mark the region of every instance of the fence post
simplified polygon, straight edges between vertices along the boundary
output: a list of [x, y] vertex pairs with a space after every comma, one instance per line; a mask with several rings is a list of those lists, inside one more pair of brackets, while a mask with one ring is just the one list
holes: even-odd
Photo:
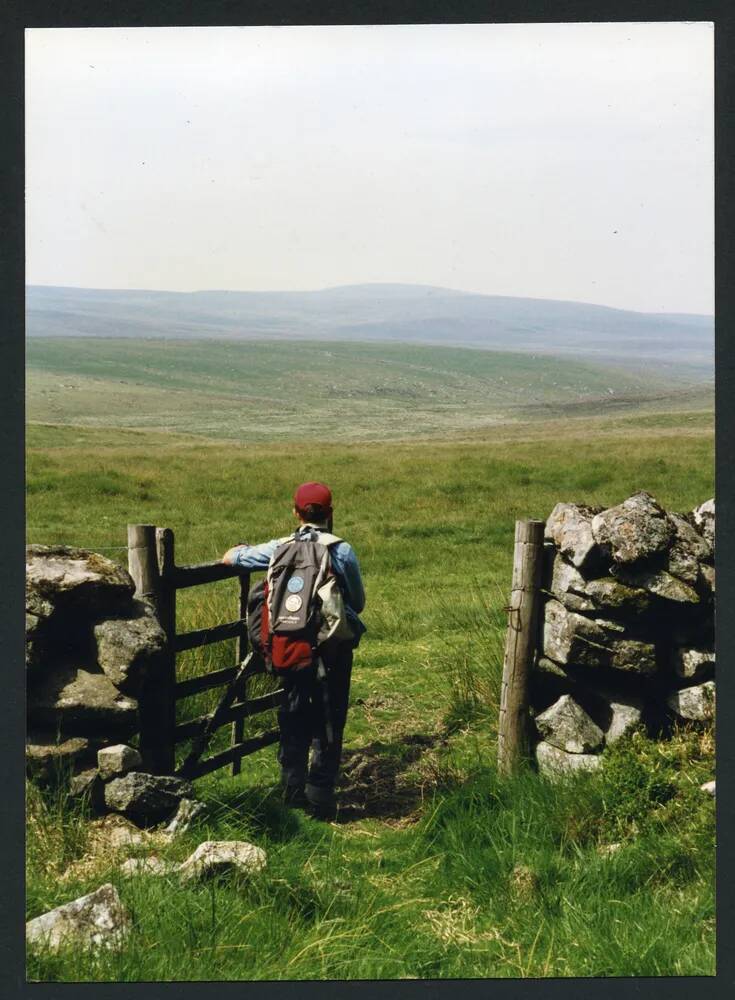
[[529, 677], [536, 648], [541, 576], [543, 563], [544, 522], [537, 520], [518, 520], [515, 525], [515, 542], [510, 606], [503, 669], [498, 736], [498, 768], [501, 773], [508, 774], [514, 771], [522, 760], [529, 757], [528, 708], [528, 695]]
[[[245, 622], [247, 615], [247, 604], [250, 587], [250, 573], [244, 573], [239, 578], [239, 589], [238, 616], [243, 622], [242, 629], [236, 640], [236, 661], [238, 665], [245, 659], [248, 651], [248, 637]], [[231, 734], [231, 745], [242, 743], [244, 736], [244, 719], [239, 719], [232, 723]], [[241, 774], [241, 758], [239, 757], [232, 762], [231, 774], [236, 775]]]

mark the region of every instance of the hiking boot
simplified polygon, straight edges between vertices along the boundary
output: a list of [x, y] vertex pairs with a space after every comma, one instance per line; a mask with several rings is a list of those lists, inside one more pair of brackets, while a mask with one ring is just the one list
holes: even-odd
[[305, 794], [303, 786], [297, 785], [286, 784], [281, 786], [283, 802], [287, 805], [296, 808], [306, 808], [309, 804]]
[[309, 815], [316, 819], [331, 821], [335, 819], [337, 812], [337, 804], [335, 794], [333, 788], [323, 788], [306, 783], [305, 789], [305, 797], [307, 804], [306, 808]]

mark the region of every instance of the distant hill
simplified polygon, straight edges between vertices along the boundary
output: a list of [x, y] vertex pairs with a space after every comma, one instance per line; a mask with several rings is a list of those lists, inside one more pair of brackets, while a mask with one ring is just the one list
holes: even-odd
[[28, 285], [26, 322], [28, 337], [114, 337], [200, 339], [290, 339], [405, 342], [568, 355], [632, 368], [644, 363], [709, 379], [713, 376], [714, 320], [708, 316], [678, 314], [649, 314], [575, 302], [472, 294], [431, 286], [395, 284], [366, 284], [303, 292], [202, 291], [189, 293], [136, 290], [104, 290]]

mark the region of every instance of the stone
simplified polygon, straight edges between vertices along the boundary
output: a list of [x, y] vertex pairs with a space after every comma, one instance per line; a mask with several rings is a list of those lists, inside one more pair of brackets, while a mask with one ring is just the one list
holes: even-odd
[[648, 675], [656, 671], [655, 649], [652, 644], [626, 638], [624, 625], [603, 619], [592, 619], [568, 610], [559, 601], [551, 600], [546, 603], [543, 627], [543, 655], [556, 663], [593, 667], [604, 667]]
[[92, 832], [92, 838], [103, 853], [125, 849], [135, 846], [148, 845], [152, 837], [148, 832], [138, 828], [122, 816], [117, 814], [110, 814], [91, 824]]
[[266, 854], [261, 848], [243, 841], [204, 841], [178, 869], [183, 882], [198, 880], [234, 871], [249, 874], [259, 871], [266, 866]]
[[577, 569], [584, 573], [591, 571], [600, 563], [603, 554], [592, 533], [592, 519], [600, 509], [572, 503], [557, 503], [545, 524], [545, 538], [553, 543], [565, 558]]
[[99, 666], [115, 685], [125, 693], [137, 696], [149, 665], [159, 657], [165, 648], [166, 637], [151, 608], [142, 601], [136, 601], [137, 617], [109, 618], [96, 624], [93, 629]]
[[100, 777], [105, 781], [117, 776], [121, 776], [140, 767], [142, 763], [142, 758], [137, 750], [125, 744], [117, 744], [98, 751], [97, 760]]
[[667, 700], [667, 704], [676, 715], [685, 720], [698, 721], [709, 721], [715, 718], [715, 681], [708, 681], [702, 684], [683, 688], [670, 694]]
[[105, 803], [111, 811], [122, 813], [138, 821], [147, 823], [160, 821], [177, 808], [182, 798], [194, 798], [193, 788], [190, 783], [174, 776], [150, 774], [132, 771], [122, 777], [114, 778], [105, 785]]
[[179, 866], [174, 862], [169, 861], [153, 856], [143, 858], [128, 858], [120, 867], [120, 873], [125, 877], [130, 877], [138, 875], [145, 875], [164, 876], [175, 873]]
[[188, 830], [195, 819], [206, 811], [205, 805], [201, 802], [183, 797], [179, 803], [177, 810], [175, 814], [163, 831], [166, 836], [172, 838], [183, 833]]
[[692, 511], [691, 516], [695, 526], [698, 530], [710, 544], [714, 556], [715, 548], [715, 499], [711, 498], [700, 505]]
[[613, 565], [611, 571], [614, 577], [631, 587], [640, 588], [664, 600], [679, 604], [691, 604], [695, 605], [700, 603], [700, 596], [693, 587], [664, 570], [653, 571], [637, 570], [631, 570], [626, 567]]
[[604, 738], [601, 730], [579, 704], [570, 695], [565, 694], [547, 709], [536, 717], [535, 724], [540, 734], [546, 742], [568, 753], [586, 753], [593, 752], [601, 748]]
[[509, 881], [511, 891], [516, 896], [522, 899], [527, 899], [534, 895], [538, 889], [540, 882], [538, 875], [528, 866], [520, 863], [515, 865], [511, 873]]
[[593, 538], [604, 549], [609, 552], [614, 562], [624, 564], [637, 563], [663, 552], [668, 548], [674, 535], [674, 526], [666, 513], [652, 496], [644, 491], [640, 491], [616, 506], [595, 515], [591, 524]]
[[610, 722], [605, 732], [605, 739], [606, 745], [611, 745], [635, 729], [642, 722], [643, 704], [641, 700], [630, 697], [623, 698], [619, 694], [607, 702], [611, 713]]
[[561, 665], [556, 663], [545, 656], [541, 656], [536, 660], [535, 669], [540, 673], [550, 675], [567, 680], [569, 679], [568, 673]]
[[712, 546], [703, 536], [699, 534], [685, 518], [678, 514], [670, 513], [669, 517], [675, 528], [675, 536], [668, 555], [668, 571], [674, 576], [694, 587], [697, 583], [700, 573], [700, 563], [712, 560]]
[[120, 603], [133, 598], [134, 584], [127, 570], [103, 556], [91, 551], [69, 546], [29, 545], [26, 549], [26, 593], [31, 595], [31, 601], [47, 601], [56, 608], [61, 606], [98, 612], [103, 609], [119, 609]]
[[104, 673], [95, 673], [69, 665], [60, 665], [52, 672], [45, 672], [29, 690], [27, 703], [29, 719], [40, 725], [52, 725], [69, 734], [96, 731], [107, 734], [133, 732], [138, 728], [138, 702], [121, 693]]
[[713, 671], [715, 666], [715, 652], [706, 650], [690, 648], [680, 648], [673, 649], [673, 664], [675, 673], [680, 677], [690, 680], [697, 680]]
[[100, 811], [104, 810], [104, 786], [97, 770], [93, 768], [85, 770], [72, 777], [69, 783], [69, 794], [72, 798], [81, 799], [86, 798], [95, 810]]
[[536, 747], [536, 757], [540, 773], [548, 777], [553, 778], [581, 771], [591, 771], [597, 769], [600, 765], [601, 759], [600, 755], [594, 754], [568, 753], [542, 740]]
[[552, 578], [550, 590], [553, 595], [570, 610], [581, 612], [590, 611], [607, 611], [615, 613], [643, 614], [650, 608], [651, 595], [643, 589], [630, 587], [611, 576], [587, 580], [569, 563], [558, 555], [554, 561]]
[[699, 565], [699, 570], [698, 587], [704, 592], [707, 597], [714, 597], [716, 593], [716, 574], [715, 567], [707, 564], [703, 563]]
[[715, 779], [702, 784], [700, 787], [700, 790], [710, 795], [714, 798], [716, 795], [716, 783]]
[[609, 857], [619, 852], [622, 847], [622, 843], [618, 842], [611, 842], [613, 843], [599, 845], [596, 849], [598, 854], [603, 857]]
[[26, 765], [26, 774], [39, 783], [44, 784], [54, 779], [70, 774], [76, 762], [85, 755], [89, 747], [89, 740], [82, 737], [74, 737], [64, 738], [49, 734], [28, 733], [25, 751]]
[[76, 950], [104, 947], [119, 947], [130, 929], [131, 920], [121, 901], [117, 891], [112, 884], [105, 884], [95, 891], [45, 913], [29, 921], [26, 925], [26, 941], [28, 945], [56, 952], [65, 947]]

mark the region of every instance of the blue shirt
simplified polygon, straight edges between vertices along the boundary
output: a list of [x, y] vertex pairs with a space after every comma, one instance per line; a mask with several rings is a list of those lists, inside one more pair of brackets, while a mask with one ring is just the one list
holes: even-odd
[[[345, 541], [341, 541], [329, 548], [332, 570], [342, 586], [347, 617], [355, 633], [355, 645], [367, 628], [358, 616], [365, 606], [365, 594], [359, 564], [355, 553], [350, 544]], [[277, 548], [290, 536], [284, 538], [275, 539], [253, 546], [244, 545], [236, 548], [233, 554], [233, 564], [247, 570], [266, 570]], [[304, 523], [298, 530], [300, 534], [314, 533], [318, 537], [321, 532], [318, 526]]]

